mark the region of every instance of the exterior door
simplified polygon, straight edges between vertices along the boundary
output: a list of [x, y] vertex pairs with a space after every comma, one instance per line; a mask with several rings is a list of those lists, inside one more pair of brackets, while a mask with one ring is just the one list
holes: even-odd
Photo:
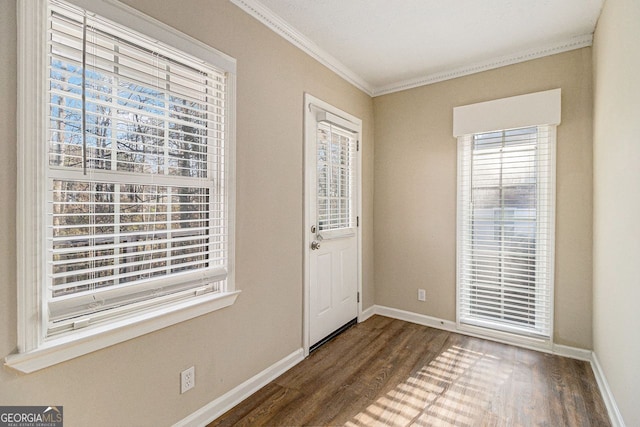
[[307, 220], [306, 229], [308, 280], [308, 319], [309, 345], [313, 346], [358, 316], [359, 290], [359, 237], [358, 196], [359, 192], [358, 149], [361, 124], [344, 117], [345, 114], [316, 100], [307, 104], [306, 116]]

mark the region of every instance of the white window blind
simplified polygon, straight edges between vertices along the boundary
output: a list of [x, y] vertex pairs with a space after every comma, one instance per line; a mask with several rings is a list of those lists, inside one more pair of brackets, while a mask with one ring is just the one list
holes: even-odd
[[554, 184], [555, 126], [534, 126], [523, 128], [465, 135], [458, 138], [459, 174], [458, 240], [458, 315], [460, 323], [529, 335], [549, 338], [551, 333], [553, 276], [554, 218]]
[[352, 232], [356, 226], [356, 218], [354, 206], [357, 140], [357, 133], [347, 130], [328, 121], [319, 121], [317, 125], [317, 217], [318, 230], [322, 236], [326, 237], [336, 233]]
[[46, 272], [47, 336], [206, 292], [225, 291], [228, 264], [228, 217], [226, 172], [227, 100], [226, 72], [202, 61], [153, 41], [131, 30], [62, 2], [52, 2], [49, 9], [47, 57], [48, 103], [48, 161], [46, 187], [47, 261]]

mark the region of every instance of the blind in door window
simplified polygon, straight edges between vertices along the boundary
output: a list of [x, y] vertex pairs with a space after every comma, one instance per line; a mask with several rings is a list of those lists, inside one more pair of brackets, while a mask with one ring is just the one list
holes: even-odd
[[357, 141], [354, 133], [333, 125], [327, 122], [319, 122], [317, 130], [317, 207], [318, 231], [345, 230], [356, 227], [354, 203], [355, 192], [356, 146]]

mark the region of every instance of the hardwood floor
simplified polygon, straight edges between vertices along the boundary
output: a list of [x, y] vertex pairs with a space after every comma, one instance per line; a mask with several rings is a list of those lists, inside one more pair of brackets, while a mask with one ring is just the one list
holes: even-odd
[[313, 353], [309, 357], [213, 422], [209, 426], [521, 426], [610, 426], [605, 406], [599, 392], [590, 365], [586, 362], [551, 355], [439, 330], [375, 315], [368, 320], [351, 328]]

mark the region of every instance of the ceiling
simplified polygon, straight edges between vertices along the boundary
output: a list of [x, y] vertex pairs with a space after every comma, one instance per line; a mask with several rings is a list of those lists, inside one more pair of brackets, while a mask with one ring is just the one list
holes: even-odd
[[591, 45], [593, 32], [604, 0], [231, 0], [278, 33], [372, 95], [387, 93], [551, 54]]

